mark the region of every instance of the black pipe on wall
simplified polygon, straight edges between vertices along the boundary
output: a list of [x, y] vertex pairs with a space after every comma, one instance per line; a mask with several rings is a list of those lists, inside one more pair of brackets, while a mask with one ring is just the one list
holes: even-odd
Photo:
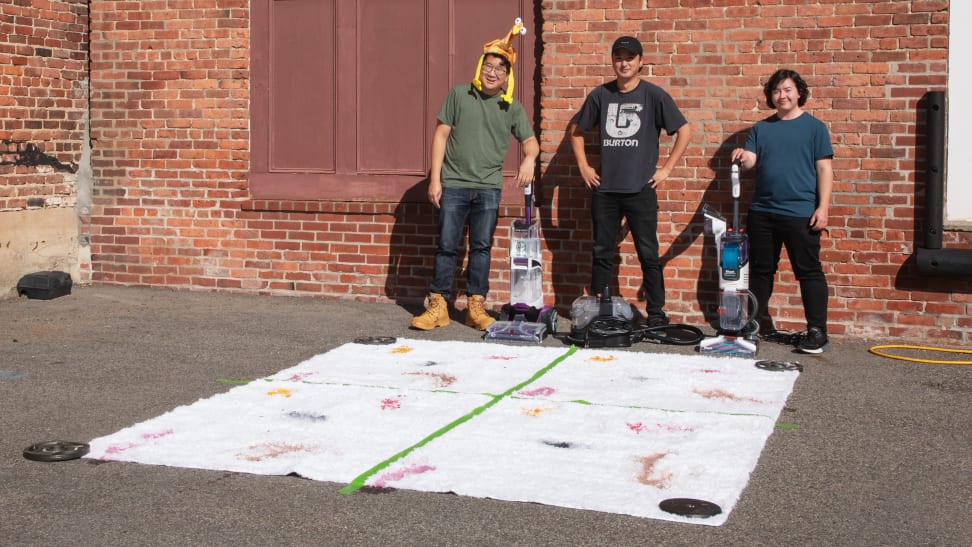
[[944, 176], [946, 119], [945, 114], [945, 93], [941, 91], [933, 91], [925, 94], [926, 104], [927, 156], [924, 225], [924, 249], [942, 249], [942, 234], [944, 227]]
[[[923, 274], [972, 277], [972, 250], [960, 249], [943, 249], [944, 213], [944, 176], [946, 119], [945, 114], [945, 91], [933, 91], [925, 94], [927, 129], [927, 157], [924, 221], [924, 245], [917, 248], [915, 255], [919, 272]], [[960, 174], [954, 174], [956, 179]]]

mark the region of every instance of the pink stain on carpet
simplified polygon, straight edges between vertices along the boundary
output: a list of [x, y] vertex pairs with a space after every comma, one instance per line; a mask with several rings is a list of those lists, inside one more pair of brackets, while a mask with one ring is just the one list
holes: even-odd
[[173, 429], [167, 429], [160, 432], [154, 433], [146, 433], [142, 434], [142, 437], [147, 440], [157, 439], [165, 437], [174, 433]]
[[556, 392], [554, 388], [548, 387], [540, 387], [535, 389], [529, 390], [525, 390], [518, 392], [518, 395], [529, 397], [544, 396], [549, 396]]
[[[147, 443], [130, 442], [126, 444], [115, 444], [108, 446], [105, 450], [105, 454], [119, 454], [131, 449], [142, 446]], [[165, 437], [174, 433], [173, 429], [166, 429], [159, 432], [154, 432], [144, 433], [140, 436], [146, 441], [149, 441]]]
[[401, 401], [397, 398], [386, 398], [381, 401], [381, 410], [398, 410], [401, 406]]
[[286, 379], [289, 381], [302, 381], [309, 377], [313, 376], [315, 373], [305, 372], [303, 373], [298, 373], [294, 374]]
[[660, 432], [677, 433], [692, 432], [696, 429], [686, 426], [656, 423], [653, 425], [647, 425], [640, 422], [635, 423], [628, 423], [626, 424], [629, 429], [639, 434], [643, 432]]
[[413, 464], [404, 468], [383, 474], [376, 479], [374, 486], [380, 488], [386, 488], [388, 482], [398, 481], [409, 475], [420, 474], [437, 469], [433, 466]]

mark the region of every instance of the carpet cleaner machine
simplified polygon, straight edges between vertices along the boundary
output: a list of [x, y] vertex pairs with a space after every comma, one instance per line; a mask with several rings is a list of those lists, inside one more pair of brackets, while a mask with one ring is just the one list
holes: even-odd
[[699, 353], [745, 357], [754, 357], [758, 348], [758, 327], [754, 328], [755, 319], [749, 312], [757, 308], [756, 298], [749, 290], [749, 276], [748, 235], [740, 229], [739, 209], [740, 189], [740, 173], [738, 163], [733, 163], [731, 167], [731, 190], [733, 201], [732, 224], [728, 224], [726, 219], [706, 203], [703, 208], [706, 234], [714, 237], [717, 254], [717, 264], [719, 276], [719, 330], [716, 336], [701, 340], [699, 347]]
[[539, 220], [534, 213], [533, 183], [524, 188], [524, 219], [515, 219], [510, 228], [510, 302], [501, 308], [500, 319], [488, 327], [484, 339], [492, 342], [511, 343], [540, 344], [547, 335], [556, 333], [558, 317], [555, 308], [544, 304], [543, 289], [543, 266], [540, 227]]
[[609, 287], [605, 286], [599, 294], [578, 297], [573, 303], [571, 309], [571, 329], [565, 340], [580, 347], [596, 348], [629, 347], [636, 343], [641, 342], [686, 346], [699, 344], [705, 336], [699, 328], [689, 325], [676, 323], [656, 326], [638, 325], [634, 308], [621, 296], [611, 295]]

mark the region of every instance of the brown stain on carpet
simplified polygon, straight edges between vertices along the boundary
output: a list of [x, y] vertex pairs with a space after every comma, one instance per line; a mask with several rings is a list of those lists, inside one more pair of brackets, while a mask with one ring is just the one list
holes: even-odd
[[668, 455], [665, 453], [658, 453], [648, 456], [638, 458], [638, 461], [641, 466], [641, 471], [637, 474], [636, 479], [642, 484], [660, 489], [667, 489], [673, 476], [670, 472], [661, 472], [655, 469], [655, 465], [663, 458]]
[[722, 399], [737, 402], [750, 402], [760, 404], [764, 402], [757, 399], [745, 397], [741, 397], [727, 391], [720, 389], [703, 390], [693, 389], [693, 393], [694, 393], [708, 399]]
[[248, 446], [247, 449], [254, 453], [248, 454], [237, 454], [237, 457], [249, 461], [258, 462], [279, 457], [286, 454], [298, 452], [314, 452], [311, 448], [302, 445], [283, 443], [263, 443], [261, 444]]
[[456, 377], [448, 374], [442, 373], [418, 372], [406, 372], [405, 375], [413, 375], [430, 377], [434, 379], [436, 387], [444, 388], [450, 386], [456, 382]]

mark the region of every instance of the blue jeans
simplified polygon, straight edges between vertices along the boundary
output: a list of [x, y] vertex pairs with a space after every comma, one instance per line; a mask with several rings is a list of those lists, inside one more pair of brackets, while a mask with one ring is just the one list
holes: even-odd
[[647, 299], [646, 310], [649, 317], [664, 316], [663, 308], [666, 302], [664, 280], [662, 275], [657, 234], [658, 204], [656, 190], [647, 184], [640, 193], [622, 193], [592, 192], [592, 217], [594, 236], [591, 294], [601, 294], [605, 286], [613, 285], [614, 269], [618, 246], [617, 238], [623, 216], [627, 220], [641, 267], [643, 278], [643, 285]]
[[749, 239], [750, 273], [750, 290], [756, 298], [759, 307], [756, 316], [762, 327], [772, 326], [772, 318], [767, 306], [774, 290], [774, 281], [784, 245], [794, 274], [799, 283], [807, 326], [821, 328], [826, 334], [828, 309], [828, 287], [819, 256], [821, 232], [809, 229], [809, 218], [788, 216], [749, 210], [747, 224]]
[[441, 294], [446, 300], [450, 300], [457, 264], [457, 250], [468, 220], [468, 261], [466, 291], [468, 295], [486, 295], [489, 289], [490, 264], [492, 241], [497, 222], [497, 216], [501, 195], [501, 189], [476, 189], [443, 187], [438, 217], [439, 237], [435, 257], [433, 277], [429, 291]]

